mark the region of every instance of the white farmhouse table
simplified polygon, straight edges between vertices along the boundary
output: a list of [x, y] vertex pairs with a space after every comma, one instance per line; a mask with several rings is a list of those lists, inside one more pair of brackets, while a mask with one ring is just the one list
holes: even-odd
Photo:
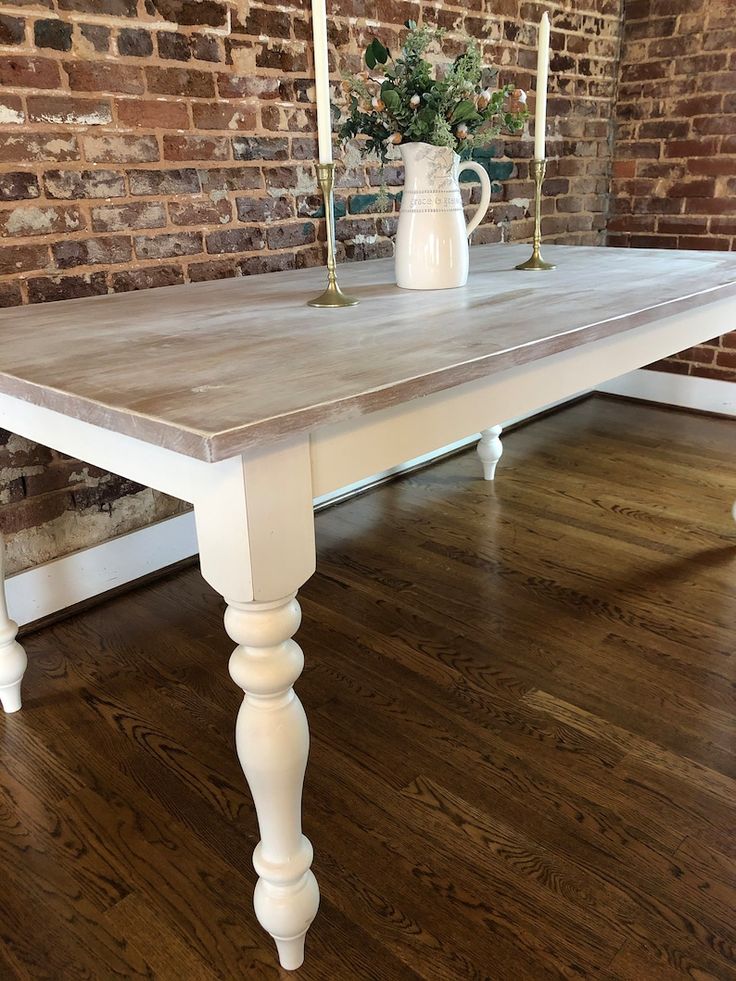
[[[193, 503], [203, 577], [226, 599], [225, 629], [237, 646], [230, 660], [230, 675], [246, 694], [235, 725], [237, 751], [254, 799], [261, 838], [253, 856], [258, 879], [254, 900], [257, 919], [276, 941], [282, 966], [293, 970], [303, 962], [305, 935], [318, 909], [319, 891], [312, 870], [312, 846], [301, 831], [301, 796], [309, 743], [306, 716], [292, 688], [303, 668], [303, 653], [293, 638], [301, 619], [296, 593], [316, 569], [312, 499], [480, 431], [479, 453], [489, 479], [501, 452], [498, 424], [725, 332], [736, 324], [736, 254], [548, 247], [545, 254], [558, 265], [552, 273], [514, 271], [529, 245], [473, 248], [470, 282], [462, 289], [432, 292], [399, 291], [392, 283], [392, 264], [382, 260], [343, 268], [342, 278], [362, 304], [346, 311], [316, 310], [304, 305], [323, 283], [320, 269], [40, 305], [0, 312], [0, 425], [13, 432]], [[0, 608], [0, 694], [6, 713], [20, 709], [20, 686], [27, 658], [15, 639], [16, 626]]]

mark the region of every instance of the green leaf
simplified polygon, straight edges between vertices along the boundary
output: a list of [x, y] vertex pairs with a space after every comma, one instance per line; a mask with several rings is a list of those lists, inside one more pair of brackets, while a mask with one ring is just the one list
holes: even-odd
[[384, 64], [388, 61], [389, 55], [388, 49], [375, 37], [372, 44], [373, 52], [377, 63]]
[[386, 64], [390, 56], [389, 50], [375, 37], [365, 52], [365, 60], [369, 69], [374, 69], [377, 64]]
[[411, 19], [404, 22], [404, 26], [411, 31], [415, 30], [417, 26], [417, 22]]
[[463, 100], [456, 105], [451, 116], [451, 123], [455, 123], [465, 122], [477, 116], [476, 108], [474, 103], [468, 100]]
[[392, 111], [396, 110], [400, 107], [401, 101], [399, 93], [390, 84], [384, 83], [381, 89], [381, 96], [387, 108]]

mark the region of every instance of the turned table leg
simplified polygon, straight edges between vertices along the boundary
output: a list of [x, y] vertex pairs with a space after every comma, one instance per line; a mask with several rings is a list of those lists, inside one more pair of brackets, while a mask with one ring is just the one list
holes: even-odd
[[230, 677], [246, 692], [236, 724], [236, 749], [256, 806], [261, 839], [252, 858], [259, 877], [254, 896], [255, 915], [276, 943], [282, 968], [297, 969], [303, 962], [306, 933], [319, 908], [319, 890], [311, 868], [313, 853], [309, 840], [301, 833], [301, 799], [309, 745], [309, 732], [304, 710], [292, 687], [303, 670], [304, 658], [300, 646], [291, 638], [299, 626], [302, 612], [294, 595], [271, 603], [230, 603], [225, 616], [225, 626], [230, 637], [239, 644], [230, 660]]
[[229, 661], [230, 676], [245, 694], [236, 720], [235, 745], [254, 803], [261, 837], [252, 859], [258, 878], [253, 900], [257, 919], [275, 941], [281, 966], [291, 971], [303, 963], [306, 933], [317, 912], [320, 894], [312, 868], [312, 846], [301, 830], [302, 793], [309, 748], [309, 733], [305, 712], [293, 688], [305, 665], [302, 650], [293, 637], [300, 625], [301, 611], [295, 595], [316, 569], [309, 440], [300, 437], [213, 465], [204, 492], [194, 501], [202, 575], [226, 600], [225, 629], [237, 646]]
[[502, 432], [502, 426], [495, 426], [481, 431], [481, 438], [477, 447], [477, 452], [482, 464], [484, 473], [484, 479], [489, 481], [494, 479], [497, 464], [501, 457], [503, 452], [503, 448], [500, 436]]
[[5, 592], [5, 547], [3, 538], [0, 534], [0, 702], [5, 713], [13, 713], [21, 709], [21, 684], [27, 664], [27, 658], [24, 649], [16, 640], [18, 625], [9, 618]]

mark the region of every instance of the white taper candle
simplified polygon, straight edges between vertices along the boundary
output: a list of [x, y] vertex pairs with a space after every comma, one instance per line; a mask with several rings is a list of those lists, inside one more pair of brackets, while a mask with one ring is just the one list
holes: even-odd
[[317, 110], [319, 154], [319, 163], [332, 163], [332, 125], [329, 74], [329, 57], [328, 53], [326, 9], [325, 0], [312, 0], [312, 22], [314, 49], [315, 79]]
[[537, 70], [536, 82], [535, 137], [534, 157], [538, 160], [546, 159], [545, 143], [547, 98], [550, 38], [550, 25], [548, 13], [545, 11], [541, 19], [539, 29]]

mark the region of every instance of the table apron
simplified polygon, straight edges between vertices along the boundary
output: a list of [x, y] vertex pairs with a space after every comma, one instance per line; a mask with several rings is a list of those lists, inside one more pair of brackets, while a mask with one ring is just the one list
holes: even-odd
[[590, 389], [599, 384], [711, 338], [732, 328], [736, 314], [736, 300], [730, 298], [650, 323], [471, 382], [314, 431], [310, 437], [313, 493], [318, 497], [387, 470], [511, 418], [527, 414]]

